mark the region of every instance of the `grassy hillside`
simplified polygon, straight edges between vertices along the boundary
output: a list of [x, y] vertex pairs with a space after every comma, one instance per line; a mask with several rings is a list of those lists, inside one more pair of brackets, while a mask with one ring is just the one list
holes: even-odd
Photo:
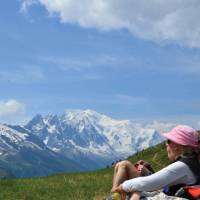
[[[30, 179], [0, 180], [0, 199], [5, 200], [103, 200], [108, 196], [112, 183], [113, 167], [108, 168], [97, 171], [84, 173], [77, 173], [59, 174], [47, 177]], [[129, 160], [135, 162], [138, 160], [143, 159], [152, 163], [153, 167], [157, 170], [161, 168], [167, 164], [167, 158], [164, 143], [157, 146], [150, 148], [139, 153], [129, 158]]]

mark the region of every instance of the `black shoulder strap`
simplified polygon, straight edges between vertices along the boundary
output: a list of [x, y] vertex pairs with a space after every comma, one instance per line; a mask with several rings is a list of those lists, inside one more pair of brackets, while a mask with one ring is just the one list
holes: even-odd
[[[197, 179], [197, 182], [193, 184], [199, 184], [200, 182], [200, 165], [198, 159], [198, 155], [195, 153], [194, 153], [189, 156], [183, 156], [178, 158], [173, 162], [180, 161], [186, 164], [194, 174]], [[177, 191], [182, 187], [186, 185], [183, 184], [180, 184], [176, 185], [168, 187], [168, 190], [163, 191], [168, 195], [174, 196]]]
[[180, 161], [186, 164], [194, 174], [197, 179], [197, 183], [195, 184], [199, 184], [200, 182], [200, 164], [198, 160], [198, 155], [195, 153], [192, 154], [192, 155], [185, 157], [184, 156], [179, 159], [179, 161]]

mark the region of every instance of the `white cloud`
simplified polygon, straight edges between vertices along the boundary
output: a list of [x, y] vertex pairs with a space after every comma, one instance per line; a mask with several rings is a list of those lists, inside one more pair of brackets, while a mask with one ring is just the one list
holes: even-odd
[[29, 0], [22, 0], [22, 5], [21, 9], [24, 13], [32, 4], [39, 3], [45, 7], [51, 16], [59, 16], [61, 23], [77, 23], [84, 27], [94, 27], [100, 30], [108, 30], [124, 28], [128, 29], [131, 33], [140, 38], [156, 41], [158, 42], [163, 41], [172, 41], [181, 45], [192, 47], [200, 47], [200, 21], [198, 20], [200, 17], [200, 0], [148, 0], [83, 0]]
[[200, 116], [198, 115], [194, 115], [190, 114], [184, 115], [183, 114], [181, 115], [161, 116], [157, 117], [153, 117], [152, 121], [150, 118], [146, 119], [146, 123], [145, 121], [144, 126], [146, 128], [152, 128], [157, 130], [158, 132], [163, 133], [169, 131], [174, 127], [180, 124], [183, 124], [188, 125], [196, 129], [196, 130], [200, 130], [200, 122], [199, 120]]
[[163, 122], [155, 120], [156, 121], [154, 121], [150, 123], [145, 125], [145, 128], [151, 128], [156, 130], [160, 133], [163, 133], [169, 131], [174, 127], [178, 124], [177, 123], [171, 122]]
[[11, 100], [5, 101], [0, 101], [0, 117], [10, 116], [15, 115], [22, 115], [24, 114], [26, 109], [25, 104], [22, 103], [16, 100], [12, 99]]
[[36, 0], [32, 0], [24, 1], [22, 0], [22, 3], [20, 11], [24, 13], [28, 12], [27, 11], [27, 8], [33, 5], [38, 3], [38, 1]]
[[[199, 117], [190, 115], [181, 117], [177, 117], [177, 119], [173, 119], [173, 117], [170, 118], [166, 121], [167, 120], [163, 121], [155, 120], [151, 122], [146, 123], [144, 126], [146, 128], [151, 128], [156, 130], [160, 133], [168, 132], [169, 131], [176, 126], [180, 124], [185, 124], [191, 126], [197, 130], [200, 130], [200, 121], [198, 121], [198, 118]], [[182, 118], [182, 119], [179, 118], [183, 117]]]

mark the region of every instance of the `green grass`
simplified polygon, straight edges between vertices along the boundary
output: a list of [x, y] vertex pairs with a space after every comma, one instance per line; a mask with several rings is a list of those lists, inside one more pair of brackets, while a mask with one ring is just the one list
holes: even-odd
[[[25, 179], [1, 180], [0, 183], [0, 200], [64, 200], [99, 200], [106, 199], [109, 193], [112, 183], [113, 167], [100, 170], [91, 172], [77, 173], [68, 173], [58, 174], [51, 176], [39, 178]], [[147, 161], [151, 163], [155, 170], [157, 170], [168, 164], [164, 143], [155, 147], [152, 147], [139, 153], [129, 158], [133, 162], [142, 159]]]
[[105, 197], [109, 193], [112, 176], [112, 169], [106, 169], [98, 171], [85, 173], [63, 174], [59, 174], [43, 178], [27, 179], [3, 180], [0, 183], [0, 199], [9, 200], [45, 200], [49, 199], [54, 200], [71, 200], [94, 199], [100, 197]]

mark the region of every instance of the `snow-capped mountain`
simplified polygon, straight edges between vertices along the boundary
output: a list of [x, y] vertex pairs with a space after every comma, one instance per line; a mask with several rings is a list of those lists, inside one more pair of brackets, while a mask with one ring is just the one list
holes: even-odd
[[76, 160], [88, 169], [93, 169], [105, 166], [118, 159], [124, 158], [138, 151], [161, 142], [163, 139], [158, 132], [150, 128], [144, 128], [140, 125], [128, 120], [115, 120], [91, 110], [66, 110], [64, 114], [60, 116], [54, 115], [50, 115], [43, 117], [40, 115], [36, 116], [24, 127], [41, 139], [51, 150], [71, 159]]
[[29, 148], [41, 150], [47, 148], [40, 139], [36, 137], [30, 133], [26, 130], [19, 126], [15, 126], [4, 125], [0, 124], [0, 155], [6, 155], [8, 151], [9, 152], [15, 153], [17, 152], [21, 149], [27, 147], [25, 148]]
[[40, 138], [32, 134], [31, 132], [24, 128], [19, 126], [12, 126], [0, 124], [0, 167], [4, 170], [17, 177], [21, 177], [40, 176], [46, 175], [57, 172], [61, 172], [82, 170], [85, 168], [80, 167], [78, 164], [71, 160], [70, 160], [63, 156], [49, 149], [43, 142]]

